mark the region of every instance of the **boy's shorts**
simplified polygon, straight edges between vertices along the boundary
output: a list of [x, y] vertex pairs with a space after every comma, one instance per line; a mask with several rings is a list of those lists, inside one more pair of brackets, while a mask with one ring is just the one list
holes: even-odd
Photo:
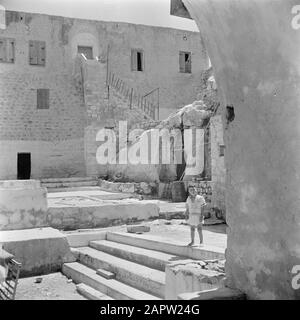
[[203, 221], [201, 220], [201, 216], [197, 214], [196, 215], [190, 214], [188, 219], [187, 222], [190, 226], [194, 226], [196, 227], [200, 225], [202, 225]]

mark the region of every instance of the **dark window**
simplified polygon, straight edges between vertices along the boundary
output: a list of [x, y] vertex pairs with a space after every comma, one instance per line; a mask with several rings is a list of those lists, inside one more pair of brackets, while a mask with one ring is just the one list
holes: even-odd
[[191, 73], [191, 52], [179, 52], [179, 68], [180, 72], [185, 73]]
[[15, 59], [15, 40], [10, 38], [0, 38], [0, 62], [13, 63], [14, 63]]
[[46, 43], [43, 41], [38, 41], [30, 40], [29, 43], [29, 64], [32, 65], [45, 66], [46, 62]]
[[30, 179], [31, 173], [31, 154], [29, 153], [18, 153], [17, 156], [17, 179]]
[[225, 155], [225, 145], [219, 145], [219, 156], [221, 157]]
[[143, 71], [144, 69], [144, 58], [143, 51], [141, 50], [132, 49], [131, 52], [131, 70], [134, 71]]
[[79, 54], [83, 54], [86, 58], [87, 59], [88, 59], [92, 60], [93, 58], [93, 48], [89, 46], [78, 46], [78, 52]]
[[37, 109], [49, 109], [49, 89], [37, 89]]

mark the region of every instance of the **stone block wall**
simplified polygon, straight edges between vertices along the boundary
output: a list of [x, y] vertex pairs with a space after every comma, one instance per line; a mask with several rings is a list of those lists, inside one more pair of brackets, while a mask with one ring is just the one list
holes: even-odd
[[166, 276], [165, 295], [165, 299], [176, 300], [178, 297], [178, 295], [187, 292], [192, 292], [222, 287], [224, 286], [224, 280], [225, 276], [224, 269], [224, 261], [220, 262], [216, 261], [212, 262], [208, 261], [198, 261], [185, 260], [171, 263], [166, 266]]
[[112, 182], [100, 179], [99, 182], [99, 186], [104, 189], [110, 191], [117, 192], [132, 193], [136, 193], [142, 195], [152, 195], [154, 196], [158, 194], [158, 184], [153, 182], [148, 183], [146, 182], [131, 182], [127, 183], [117, 182]]
[[[74, 81], [72, 73], [72, 63], [64, 46], [61, 37], [62, 19], [46, 17], [42, 15], [34, 15], [26, 13], [6, 12], [7, 26], [6, 30], [0, 30], [0, 37], [11, 38], [15, 39], [15, 58], [14, 63], [0, 63], [0, 143], [2, 152], [0, 156], [0, 179], [17, 179], [17, 152], [31, 152], [31, 178], [69, 176], [80, 176], [85, 175], [85, 170], [83, 154], [83, 139], [85, 123], [85, 109], [83, 103], [82, 91]], [[45, 66], [29, 65], [29, 44], [31, 40], [45, 41], [46, 61]], [[49, 109], [37, 109], [37, 89], [49, 89]]]
[[[161, 119], [196, 97], [200, 87], [201, 76], [208, 67], [208, 57], [201, 41], [198, 41], [198, 33], [174, 29], [110, 22], [93, 21], [29, 13], [6, 11], [7, 28], [0, 31], [0, 37], [15, 39], [15, 56], [14, 63], [0, 63], [0, 139], [6, 149], [10, 148], [9, 156], [3, 155], [0, 160], [0, 178], [5, 179], [16, 178], [16, 166], [12, 166], [9, 159], [13, 159], [14, 164], [18, 152], [29, 152], [34, 160], [32, 164], [32, 178], [71, 176], [93, 174], [93, 170], [89, 166], [93, 160], [87, 158], [87, 154], [83, 152], [86, 139], [85, 128], [95, 121], [101, 127], [112, 119], [128, 120], [135, 124], [141, 117], [136, 109], [129, 115], [125, 108], [115, 108], [123, 103], [118, 99], [106, 100], [107, 96], [105, 85], [107, 71], [111, 71], [143, 95], [156, 88], [160, 88]], [[94, 60], [88, 61], [86, 70], [90, 75], [87, 82], [83, 83], [82, 75], [74, 66], [78, 45], [92, 46]], [[29, 65], [29, 44], [31, 40], [45, 41], [45, 66]], [[131, 51], [134, 47], [144, 50], [145, 68], [142, 72], [131, 71]], [[179, 51], [188, 51], [192, 53], [192, 73], [179, 73]], [[49, 89], [49, 109], [37, 109], [37, 89]], [[37, 163], [39, 149], [47, 151], [45, 156]], [[183, 93], [177, 94], [179, 88], [183, 89]], [[86, 159], [87, 165], [83, 165]]]
[[48, 225], [54, 228], [62, 230], [70, 230], [90, 228], [100, 228], [124, 224], [139, 221], [158, 218], [159, 216], [159, 208], [155, 202], [149, 202], [145, 203], [135, 199], [131, 199], [129, 200], [124, 200], [116, 202], [107, 200], [96, 204], [82, 207], [66, 206], [53, 206], [48, 209], [47, 219]]
[[8, 230], [23, 229], [43, 227], [48, 225], [47, 218], [47, 193], [46, 188], [42, 188], [39, 181], [33, 180], [17, 180], [15, 181], [0, 181], [0, 230]]

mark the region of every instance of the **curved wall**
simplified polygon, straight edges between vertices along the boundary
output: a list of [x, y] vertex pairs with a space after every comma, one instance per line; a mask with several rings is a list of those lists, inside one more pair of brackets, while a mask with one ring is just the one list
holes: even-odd
[[[198, 26], [208, 50], [223, 103], [224, 134], [226, 147], [227, 187], [226, 203], [227, 207], [227, 222], [229, 226], [226, 270], [229, 285], [245, 292], [249, 298], [262, 299], [285, 299], [300, 298], [300, 289], [293, 288], [292, 282], [296, 275], [292, 273], [294, 265], [300, 265], [300, 214], [299, 210], [300, 178], [299, 172], [300, 156], [300, 30], [295, 30], [291, 23], [294, 17], [294, 26], [297, 20], [291, 10], [298, 1], [286, 0], [182, 0]], [[234, 120], [228, 123], [225, 106], [233, 106], [235, 115]]]

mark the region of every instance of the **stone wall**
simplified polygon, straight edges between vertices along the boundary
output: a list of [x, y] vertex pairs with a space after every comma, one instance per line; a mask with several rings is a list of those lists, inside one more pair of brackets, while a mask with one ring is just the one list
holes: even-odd
[[228, 230], [228, 241], [226, 253], [226, 268], [227, 285], [242, 291], [251, 299], [300, 299], [300, 290], [292, 286], [294, 266], [300, 265], [299, 199], [300, 183], [299, 177], [300, 149], [299, 121], [300, 117], [300, 66], [299, 62], [300, 50], [300, 32], [291, 23], [294, 17], [291, 10], [297, 3], [292, 0], [266, 1], [254, 0], [250, 1], [182, 0], [196, 22], [201, 32], [211, 60], [223, 105], [224, 135], [226, 146], [226, 202]]
[[158, 185], [157, 183], [135, 182], [130, 182], [126, 183], [118, 182], [112, 182], [100, 179], [99, 182], [99, 187], [109, 191], [118, 192], [130, 193], [134, 193], [142, 195], [157, 195], [158, 191]]
[[[106, 117], [113, 118], [117, 111], [119, 115], [118, 119], [139, 118], [137, 111], [132, 111], [130, 116], [124, 111], [121, 115], [114, 105], [120, 104], [120, 100], [106, 101], [105, 79], [108, 69], [143, 95], [156, 88], [160, 88], [161, 119], [196, 97], [202, 84], [202, 75], [208, 67], [208, 58], [203, 45], [198, 39], [198, 33], [180, 30], [123, 23], [93, 21], [37, 14], [6, 11], [7, 28], [0, 31], [0, 37], [15, 38], [15, 63], [0, 63], [0, 138], [6, 149], [11, 147], [9, 156], [3, 155], [1, 159], [0, 178], [5, 179], [16, 178], [16, 167], [9, 162], [12, 158], [14, 163], [18, 152], [30, 152], [33, 159], [32, 168], [33, 178], [70, 176], [93, 174], [93, 169], [88, 166], [93, 160], [87, 159], [87, 172], [84, 159], [85, 128], [90, 125], [89, 120], [99, 117], [104, 107], [110, 109], [102, 115], [102, 121]], [[74, 60], [77, 54], [77, 45], [92, 46], [94, 56], [99, 62], [97, 68], [99, 72], [98, 76], [84, 87], [78, 70], [74, 70]], [[46, 41], [46, 66], [37, 66], [29, 65], [29, 40]], [[134, 47], [144, 50], [145, 68], [143, 72], [131, 71], [131, 51]], [[179, 73], [179, 51], [192, 51], [192, 73]], [[41, 110], [36, 108], [37, 92], [39, 88], [50, 89], [50, 108]], [[39, 147], [46, 155], [37, 162]], [[95, 68], [95, 61], [88, 61], [88, 68]], [[178, 88], [184, 89], [178, 96]], [[99, 91], [95, 93], [95, 84]], [[83, 101], [88, 97], [90, 102]]]
[[0, 246], [3, 245], [3, 249], [12, 254], [13, 254], [15, 259], [22, 264], [20, 272], [20, 277], [25, 277], [41, 275], [61, 271], [63, 264], [76, 261], [76, 260], [71, 251], [66, 235], [53, 228], [32, 228], [34, 229], [20, 230], [0, 231]]
[[178, 299], [178, 295], [183, 293], [199, 291], [223, 287], [224, 285], [225, 272], [224, 265], [224, 261], [213, 260], [201, 261], [184, 260], [182, 261], [169, 263], [166, 267], [165, 299], [170, 300], [174, 300]]
[[33, 141], [23, 140], [6, 140], [0, 141], [0, 148], [2, 151], [0, 155], [0, 177], [7, 179], [16, 179], [17, 175], [17, 152], [31, 152], [31, 178], [35, 179], [53, 177], [60, 177], [85, 176], [84, 145], [83, 137], [77, 139], [56, 141], [49, 141], [37, 140]]
[[91, 228], [100, 228], [124, 224], [151, 219], [157, 219], [159, 216], [159, 208], [156, 202], [144, 202], [134, 199], [130, 199], [128, 200], [118, 200], [120, 201], [107, 200], [93, 204], [77, 206], [53, 206], [48, 209], [47, 219], [48, 225], [56, 229], [63, 230], [71, 230]]
[[[61, 22], [57, 19], [40, 15], [34, 15], [22, 13], [7, 12], [7, 28], [0, 31], [0, 37], [9, 37], [15, 39], [15, 63], [0, 63], [0, 130], [1, 150], [6, 151], [1, 153], [0, 166], [0, 178], [5, 179], [17, 179], [17, 152], [27, 152], [31, 153], [32, 178], [85, 175], [83, 152], [83, 138], [85, 123], [85, 110], [81, 91], [74, 82], [72, 74], [72, 65], [65, 47], [62, 45], [61, 32]], [[40, 40], [46, 42], [46, 66], [29, 65], [29, 40]], [[37, 109], [37, 91], [40, 87], [50, 89], [49, 98], [50, 109]]]
[[18, 180], [12, 181], [0, 181], [0, 230], [6, 230], [23, 229], [43, 227], [48, 225], [47, 216], [47, 193], [46, 188], [42, 188], [39, 181], [33, 180]]

